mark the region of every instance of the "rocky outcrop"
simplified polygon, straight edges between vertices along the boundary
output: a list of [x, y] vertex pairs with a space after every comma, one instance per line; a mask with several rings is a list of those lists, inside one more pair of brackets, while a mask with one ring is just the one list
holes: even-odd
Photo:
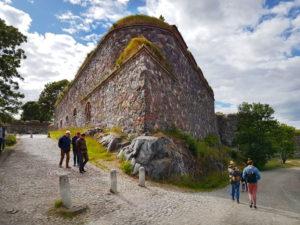
[[128, 160], [130, 160], [133, 167], [133, 174], [137, 174], [139, 167], [142, 166], [144, 167], [147, 175], [151, 178], [156, 179], [160, 179], [169, 178], [173, 176], [179, 175], [190, 174], [195, 172], [196, 167], [196, 163], [195, 159], [191, 153], [185, 148], [179, 145], [176, 145], [172, 139], [165, 137], [143, 136], [139, 136], [132, 141], [130, 145], [125, 147], [119, 152], [118, 157], [124, 157]]
[[99, 141], [103, 146], [107, 148], [107, 152], [108, 150], [109, 152], [117, 150], [119, 146], [119, 144], [121, 141], [122, 140], [121, 137], [111, 134], [107, 135], [101, 138]]

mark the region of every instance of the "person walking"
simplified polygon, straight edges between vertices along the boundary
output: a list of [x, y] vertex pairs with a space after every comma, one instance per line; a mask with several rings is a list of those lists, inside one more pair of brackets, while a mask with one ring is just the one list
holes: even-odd
[[238, 167], [234, 167], [229, 175], [230, 177], [231, 189], [231, 193], [232, 199], [234, 202], [236, 198], [237, 203], [241, 203], [239, 202], [240, 190], [240, 184], [242, 173], [240, 172]]
[[248, 195], [250, 203], [250, 208], [254, 207], [255, 209], [257, 208], [256, 203], [257, 187], [257, 183], [261, 178], [259, 170], [254, 166], [253, 167], [253, 162], [250, 158], [247, 162], [248, 166], [244, 168], [243, 173], [243, 179], [245, 179], [247, 183], [248, 191]]
[[79, 160], [77, 151], [76, 142], [78, 139], [79, 137], [80, 139], [80, 134], [78, 131], [77, 133], [72, 139], [72, 147], [73, 153], [74, 167], [77, 165], [79, 166]]
[[85, 166], [88, 161], [89, 160], [87, 147], [85, 137], [85, 135], [84, 132], [76, 142], [77, 151], [80, 164], [79, 165], [79, 171], [80, 173], [87, 172], [84, 169]]
[[5, 143], [5, 130], [4, 126], [1, 126], [0, 129], [0, 153], [3, 149], [4, 151]]
[[65, 134], [59, 139], [58, 144], [58, 145], [61, 150], [61, 156], [59, 164], [59, 167], [62, 167], [62, 164], [65, 156], [66, 154], [66, 168], [71, 168], [69, 167], [70, 153], [71, 142], [70, 135], [70, 131], [67, 130]]

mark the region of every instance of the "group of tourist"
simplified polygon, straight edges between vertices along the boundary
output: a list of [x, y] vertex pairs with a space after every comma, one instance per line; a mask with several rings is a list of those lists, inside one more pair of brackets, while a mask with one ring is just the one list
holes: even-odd
[[243, 172], [241, 172], [237, 166], [236, 167], [233, 161], [230, 162], [228, 169], [231, 186], [231, 196], [233, 201], [237, 200], [237, 203], [239, 203], [240, 191], [240, 185], [242, 182], [242, 192], [247, 191], [248, 193], [249, 200], [250, 204], [250, 208], [254, 207], [255, 209], [257, 208], [256, 203], [257, 184], [258, 180], [260, 180], [261, 177], [258, 169], [253, 165], [253, 160], [249, 159], [248, 158], [247, 165], [243, 170]]
[[61, 156], [59, 164], [59, 167], [62, 167], [62, 163], [66, 155], [66, 168], [71, 168], [69, 165], [70, 156], [71, 144], [72, 146], [73, 154], [74, 166], [78, 166], [79, 168], [79, 172], [81, 173], [86, 172], [84, 168], [89, 159], [88, 154], [86, 142], [85, 138], [85, 134], [83, 132], [82, 134], [78, 132], [71, 140], [71, 132], [67, 130], [63, 136], [59, 138], [58, 145], [61, 150]]

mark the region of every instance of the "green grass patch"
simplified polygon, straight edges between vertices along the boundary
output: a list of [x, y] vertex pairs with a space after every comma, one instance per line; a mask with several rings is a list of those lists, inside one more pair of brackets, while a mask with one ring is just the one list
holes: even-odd
[[[87, 135], [86, 140], [88, 151], [90, 161], [95, 164], [99, 160], [111, 161], [115, 159], [114, 155], [108, 152], [107, 151], [105, 147], [103, 146], [93, 138], [88, 136]], [[86, 132], [89, 128], [68, 128], [70, 129], [65, 129], [53, 131], [50, 131], [50, 137], [58, 140], [62, 135], [64, 135], [66, 130], [70, 130], [71, 131], [71, 135], [72, 137], [78, 132], [82, 133]]]
[[129, 175], [132, 173], [133, 167], [129, 161], [125, 160], [126, 161], [122, 161], [120, 165], [120, 169], [125, 173]]
[[5, 139], [5, 145], [8, 146], [12, 146], [16, 144], [17, 143], [16, 136], [11, 134], [10, 134], [6, 136]]
[[59, 208], [63, 206], [63, 203], [61, 199], [57, 200], [55, 200], [54, 206], [55, 208]]
[[300, 167], [300, 160], [299, 158], [293, 159], [288, 159], [285, 164], [282, 164], [281, 159], [277, 158], [272, 158], [274, 159], [269, 160], [266, 164], [263, 169], [264, 171], [269, 170], [277, 169], [282, 168], [283, 168]]
[[128, 59], [136, 53], [143, 45], [149, 48], [159, 60], [166, 68], [170, 69], [170, 65], [168, 64], [159, 47], [144, 37], [142, 36], [138, 37], [132, 38], [128, 44], [120, 55], [116, 61], [116, 66], [120, 66], [121, 65]]
[[196, 179], [190, 176], [186, 175], [187, 176], [182, 176], [175, 178], [171, 179], [167, 182], [172, 184], [173, 185], [183, 188], [191, 189], [197, 191], [213, 191], [211, 190], [222, 188], [227, 186], [228, 184], [228, 174], [226, 173], [211, 173], [211, 174], [200, 179]]
[[171, 26], [167, 23], [165, 22], [161, 19], [155, 17], [144, 15], [132, 15], [122, 18], [115, 23], [113, 25], [110, 30], [114, 30], [113, 29], [136, 24], [142, 24], [153, 25], [170, 30], [171, 28]]

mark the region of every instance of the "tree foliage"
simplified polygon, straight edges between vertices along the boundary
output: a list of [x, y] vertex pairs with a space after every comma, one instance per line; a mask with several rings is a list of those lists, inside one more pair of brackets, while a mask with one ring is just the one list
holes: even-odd
[[275, 130], [274, 135], [274, 139], [273, 144], [280, 156], [283, 164], [286, 162], [287, 158], [292, 156], [294, 152], [295, 148], [295, 144], [294, 140], [295, 134], [295, 128], [287, 125], [285, 124], [278, 124]]
[[27, 101], [22, 107], [23, 112], [22, 112], [21, 116], [21, 120], [25, 121], [36, 120], [40, 120], [40, 105], [35, 101]]
[[69, 85], [69, 81], [65, 79], [63, 80], [46, 84], [44, 89], [41, 93], [39, 97], [38, 103], [40, 107], [40, 120], [43, 121], [50, 121], [53, 119], [54, 113], [54, 109], [55, 103], [60, 93]]
[[243, 155], [248, 158], [251, 158], [258, 167], [261, 168], [264, 166], [268, 159], [272, 157], [276, 151], [276, 149], [273, 144], [273, 135], [276, 128], [277, 122], [273, 117], [274, 111], [272, 107], [267, 104], [255, 103], [251, 104], [247, 103], [243, 103], [239, 106], [238, 113], [238, 125], [236, 137], [235, 141]]
[[23, 79], [16, 69], [20, 67], [21, 60], [26, 58], [25, 53], [19, 46], [23, 43], [27, 41], [26, 36], [19, 32], [18, 29], [12, 26], [7, 26], [4, 21], [0, 19], [0, 122], [5, 122], [13, 117], [11, 115], [17, 113], [21, 105], [20, 99], [24, 97], [24, 95], [18, 91], [19, 87], [17, 79]]

